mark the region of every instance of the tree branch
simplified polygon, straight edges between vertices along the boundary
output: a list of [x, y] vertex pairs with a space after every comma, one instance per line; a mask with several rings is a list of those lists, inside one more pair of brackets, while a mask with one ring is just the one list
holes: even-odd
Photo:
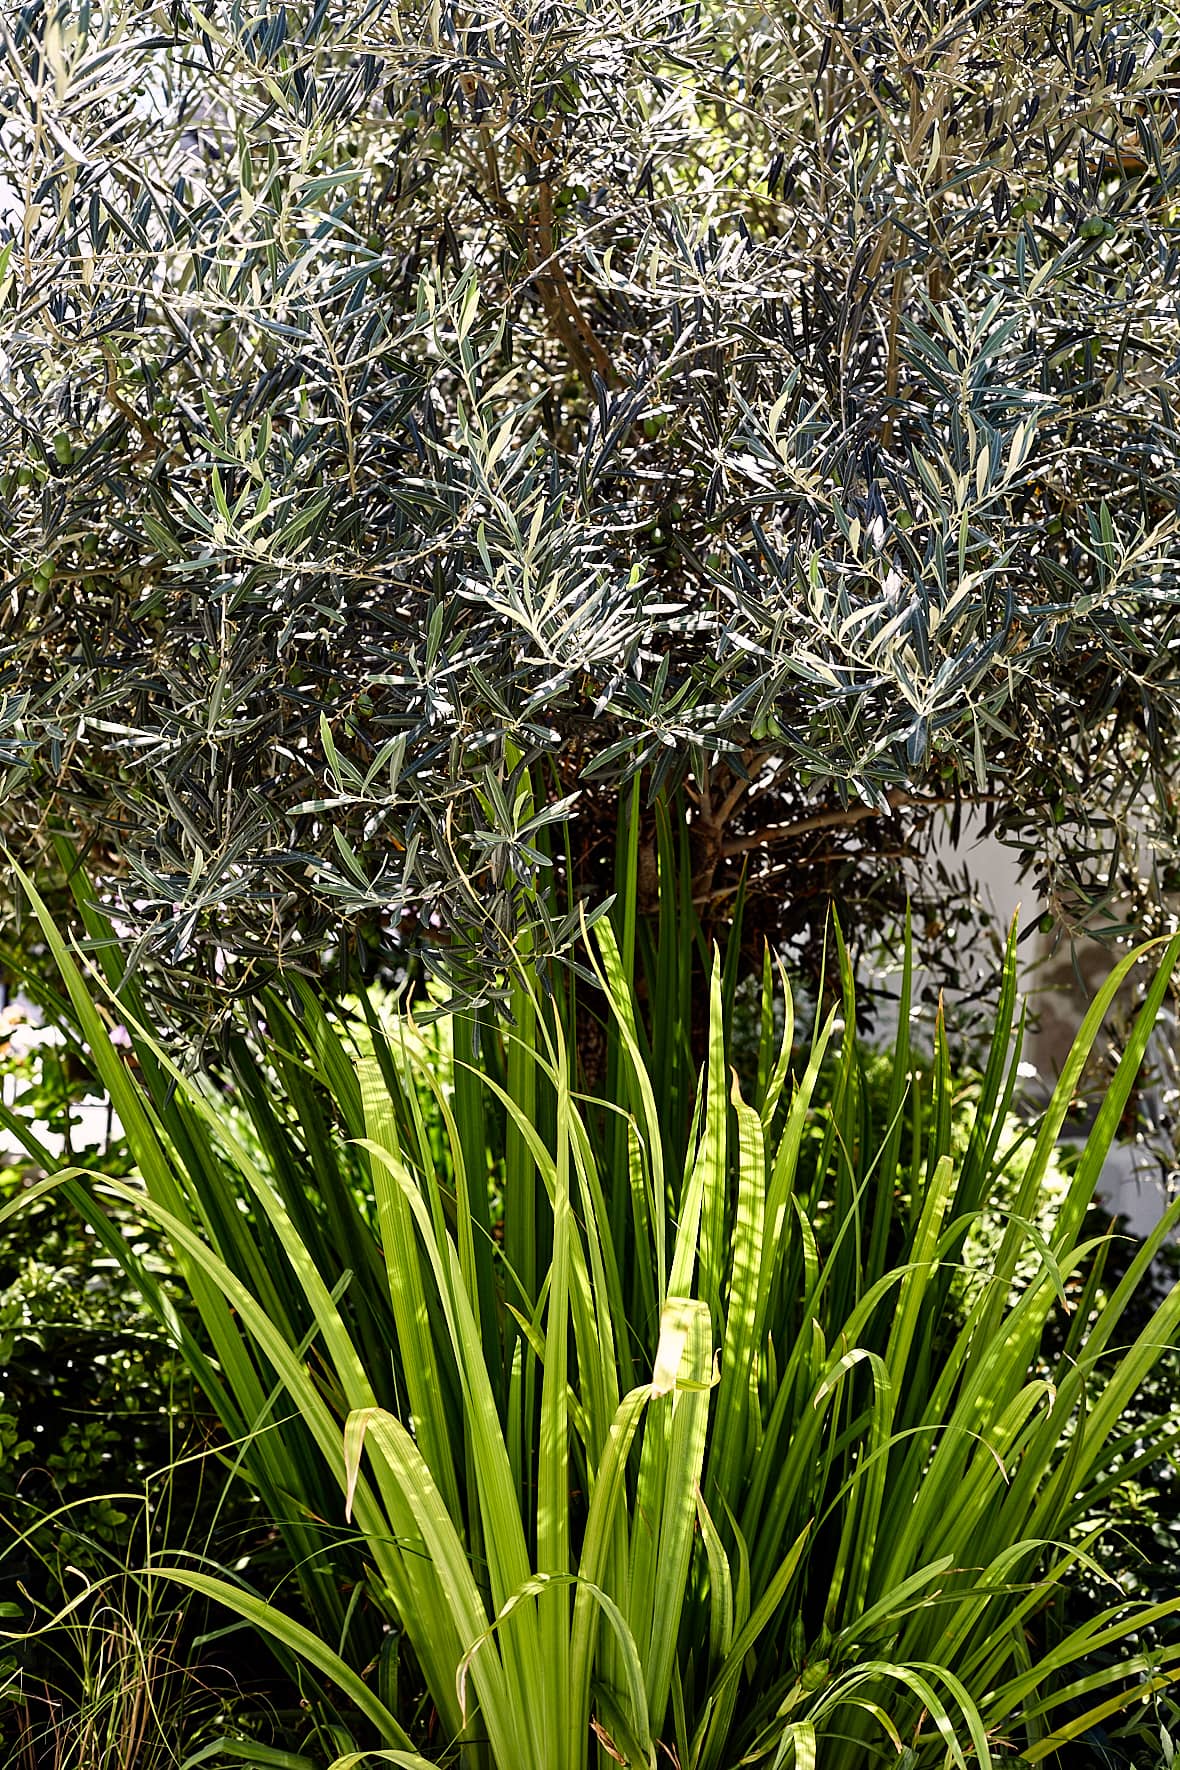
[[[858, 805], [816, 814], [785, 825], [772, 826], [722, 844], [721, 855], [726, 859], [760, 848], [794, 840], [802, 836], [825, 829], [853, 826], [865, 820], [905, 808], [935, 809], [955, 802], [954, 796], [947, 795], [931, 797], [911, 794], [899, 789], [893, 789], [886, 795], [888, 804], [886, 812], [876, 806]], [[993, 802], [993, 794], [972, 799], [971, 804]]]
[[724, 798], [716, 814], [716, 823], [723, 828], [741, 799], [753, 785], [757, 776], [771, 756], [771, 752], [763, 750], [744, 753], [743, 764], [746, 770], [745, 776], [735, 776], [734, 784]]

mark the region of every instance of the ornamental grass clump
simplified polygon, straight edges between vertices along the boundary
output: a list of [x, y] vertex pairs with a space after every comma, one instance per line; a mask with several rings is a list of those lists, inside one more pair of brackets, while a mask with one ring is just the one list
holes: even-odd
[[[181, 1564], [152, 1563], [150, 1574], [218, 1600], [333, 1687], [353, 1742], [338, 1761], [539, 1770], [676, 1761], [687, 1770], [728, 1770], [737, 1762], [843, 1770], [1054, 1761], [1100, 1717], [1160, 1684], [1132, 1637], [1180, 1604], [1135, 1605], [1121, 1595], [1068, 1631], [1054, 1622], [1061, 1589], [1100, 1552], [1094, 1517], [1117, 1462], [1121, 1481], [1160, 1449], [1161, 1424], [1129, 1459], [1118, 1420], [1178, 1328], [1180, 1288], [1133, 1339], [1121, 1330], [1130, 1299], [1180, 1216], [1175, 1204], [1097, 1310], [1106, 1242], [1087, 1234], [1087, 1210], [1179, 953], [1168, 946], [1048, 1234], [1035, 1221], [1043, 1179], [1103, 1015], [1145, 948], [1118, 963], [1081, 1028], [983, 1268], [960, 1275], [971, 1230], [1002, 1189], [1020, 1044], [1012, 945], [967, 1145], [952, 1138], [950, 1061], [938, 1028], [929, 1109], [912, 1083], [907, 965], [884, 1117], [865, 1088], [851, 968], [838, 942], [839, 1000], [797, 1043], [790, 991], [765, 968], [759, 1057], [746, 1076], [729, 1067], [733, 979], [714, 961], [695, 1082], [694, 1027], [672, 1014], [628, 940], [603, 919], [587, 934], [582, 969], [544, 996], [518, 978], [511, 1027], [456, 1018], [420, 1032], [407, 1013], [333, 1022], [306, 988], [268, 1006], [268, 1048], [235, 1053], [238, 1094], [256, 1133], [242, 1137], [212, 1084], [181, 1073], [138, 1024], [136, 1070], [105, 1035], [102, 978], [87, 975], [25, 881], [83, 1039], [122, 1120], [139, 1172], [124, 1181], [65, 1167], [49, 1173], [116, 1245], [103, 1200], [134, 1200], [166, 1236], [201, 1325], [172, 1327], [288, 1542], [303, 1602]], [[609, 1026], [608, 1083], [589, 1095], [578, 1086], [573, 1039], [595, 1003]], [[412, 1720], [411, 1676], [428, 1692], [429, 1728]], [[401, 1685], [389, 1666], [390, 1640], [403, 1643]], [[132, 981], [120, 1016], [135, 1021]]]

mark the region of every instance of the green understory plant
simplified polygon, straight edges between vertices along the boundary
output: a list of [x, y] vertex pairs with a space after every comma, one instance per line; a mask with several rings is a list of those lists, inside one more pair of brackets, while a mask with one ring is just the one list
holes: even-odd
[[[1085, 1059], [1113, 996], [1142, 953], [1121, 960], [1088, 1015], [1012, 1189], [1003, 1186], [1020, 1049], [1012, 948], [967, 1146], [951, 1138], [953, 1081], [940, 1027], [930, 1090], [912, 1090], [907, 966], [884, 1114], [866, 1085], [850, 967], [839, 948], [838, 999], [797, 1047], [789, 992], [765, 969], [760, 1049], [747, 1075], [730, 1070], [726, 1023], [733, 983], [714, 962], [706, 1012], [660, 1018], [662, 997], [625, 916], [588, 937], [582, 970], [547, 996], [518, 979], [513, 1027], [451, 1021], [448, 1066], [407, 1016], [340, 1027], [303, 991], [286, 1015], [275, 1001], [267, 1049], [236, 1060], [251, 1133], [207, 1081], [181, 1074], [136, 1026], [137, 1072], [107, 1039], [100, 975], [87, 976], [46, 913], [43, 924], [79, 1034], [112, 1097], [139, 1171], [127, 1180], [48, 1170], [100, 1227], [105, 1200], [133, 1201], [162, 1229], [203, 1325], [177, 1337], [234, 1437], [294, 1548], [310, 1546], [303, 1609], [187, 1563], [153, 1561], [146, 1573], [221, 1602], [337, 1688], [355, 1740], [337, 1762], [460, 1763], [468, 1770], [572, 1770], [673, 1754], [684, 1770], [728, 1770], [738, 1762], [859, 1770], [879, 1760], [913, 1767], [1056, 1761], [1093, 1722], [1167, 1682], [1169, 1655], [1148, 1667], [1132, 1642], [1091, 1673], [1077, 1670], [1180, 1604], [1136, 1605], [1115, 1589], [1101, 1610], [1065, 1628], [1056, 1621], [1064, 1584], [1095, 1555], [1099, 1532], [1075, 1529], [1159, 1444], [1128, 1454], [1118, 1421], [1178, 1328], [1180, 1290], [1171, 1290], [1133, 1338], [1123, 1318], [1180, 1205], [1143, 1246], [1097, 1311], [1105, 1242], [1088, 1234], [1086, 1214], [1180, 948], [1170, 944], [1048, 1232], [1038, 1220], [1042, 1184]], [[606, 1084], [588, 1097], [575, 1084], [573, 1041], [593, 1000], [611, 1027]], [[1000, 1194], [1004, 1228], [982, 1264], [966, 1264], [967, 1238]], [[397, 1655], [426, 1685], [430, 1715], [411, 1726]], [[336, 1149], [323, 1091], [329, 1091], [354, 1154]], [[696, 1059], [703, 1058], [693, 1098], [671, 1101]], [[351, 1215], [331, 1225], [351, 1175]]]
[[[127, 1522], [116, 1538], [107, 1541], [99, 1506], [89, 1495], [41, 1512], [28, 1501], [6, 1522], [14, 1533], [0, 1548], [0, 1576], [15, 1595], [0, 1602], [7, 1638], [0, 1653], [0, 1761], [7, 1770], [186, 1770], [197, 1763], [220, 1770], [240, 1761], [232, 1735], [267, 1727], [271, 1705], [238, 1641], [222, 1642], [223, 1628], [207, 1634], [210, 1608], [142, 1572], [166, 1542], [171, 1554], [207, 1550], [201, 1520], [183, 1510], [192, 1495], [179, 1462], [136, 1490], [110, 1495], [107, 1505]], [[41, 1563], [39, 1579], [27, 1577], [28, 1562]]]

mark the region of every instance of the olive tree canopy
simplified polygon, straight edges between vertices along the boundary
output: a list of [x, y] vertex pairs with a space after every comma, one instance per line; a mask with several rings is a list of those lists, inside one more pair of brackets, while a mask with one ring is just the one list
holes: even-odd
[[312, 951], [341, 919], [441, 929], [458, 968], [495, 961], [524, 926], [540, 953], [568, 940], [570, 893], [539, 890], [569, 834], [576, 883], [593, 880], [590, 833], [624, 782], [686, 808], [698, 898], [725, 898], [740, 867], [786, 906], [883, 836], [903, 850], [940, 806], [980, 801], [991, 824], [1026, 850], [1062, 913], [1101, 894], [1148, 839], [1161, 888], [1174, 881], [1180, 458], [1172, 398], [1180, 352], [1180, 74], [1174, 21], [1150, 10], [1025, 0], [850, 0], [682, 5], [663, 0], [327, 0], [262, 3], [35, 0], [0, 17], [0, 548], [0, 826], [19, 851], [61, 827], [96, 841], [128, 922], [168, 966], [244, 965]]

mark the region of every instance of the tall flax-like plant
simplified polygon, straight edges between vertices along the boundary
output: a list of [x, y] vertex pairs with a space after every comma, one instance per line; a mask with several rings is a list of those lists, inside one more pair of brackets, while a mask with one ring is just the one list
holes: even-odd
[[[333, 1296], [345, 1296], [351, 1331], [383, 1400], [396, 1393], [388, 1355], [394, 1336], [380, 1256], [342, 1143], [305, 1066], [274, 1041], [266, 1067], [240, 1044], [229, 1050], [243, 1114], [233, 1134], [223, 1111], [211, 1111], [207, 1091], [192, 1080], [180, 1087], [146, 1032], [144, 1006], [134, 978], [125, 974], [108, 922], [88, 900], [79, 878], [76, 898], [86, 935], [98, 942], [103, 975], [85, 979], [39, 896], [29, 888], [62, 984], [58, 993], [49, 986], [42, 967], [24, 978], [51, 1020], [97, 1070], [127, 1139], [144, 1193], [219, 1256], [264, 1308], [277, 1333], [304, 1358], [318, 1330], [302, 1273], [285, 1258], [273, 1224], [246, 1179], [280, 1200], [304, 1256]], [[282, 1386], [256, 1339], [243, 1335], [223, 1292], [173, 1237], [173, 1253], [194, 1310], [181, 1318], [79, 1181], [58, 1172], [57, 1181], [90, 1222], [106, 1252], [127, 1266], [166, 1330], [178, 1341], [285, 1542], [304, 1604], [356, 1664], [364, 1664], [381, 1642], [364, 1609], [348, 1602], [347, 1584], [364, 1573], [337, 1530], [318, 1522], [331, 1518], [337, 1490], [305, 1418], [285, 1404]], [[27, 1122], [0, 1103], [0, 1118], [38, 1166], [51, 1174], [61, 1166]], [[347, 1064], [331, 1072], [335, 1103], [347, 1122], [353, 1094], [359, 1114], [359, 1086]], [[111, 1026], [125, 1021], [133, 1036], [131, 1054], [111, 1041]]]
[[[588, 954], [613, 1021], [615, 1095], [603, 1116], [571, 1087], [567, 1017], [538, 1000], [507, 1036], [512, 1058], [501, 1081], [467, 1025], [456, 1027], [452, 1078], [407, 1018], [347, 1038], [306, 999], [295, 1076], [327, 1080], [368, 1164], [351, 1275], [333, 1280], [281, 1182], [293, 1131], [276, 1098], [269, 1143], [238, 1137], [218, 1098], [142, 1043], [215, 1158], [189, 1168], [150, 1091], [109, 1043], [86, 977], [46, 916], [45, 928], [78, 1022], [126, 1126], [143, 1182], [47, 1180], [139, 1201], [167, 1231], [218, 1363], [185, 1341], [229, 1422], [263, 1416], [275, 1390], [297, 1419], [299, 1464], [272, 1470], [277, 1492], [319, 1491], [326, 1522], [355, 1531], [372, 1604], [405, 1629], [439, 1717], [435, 1760], [494, 1770], [572, 1770], [615, 1761], [654, 1766], [661, 1745], [690, 1770], [726, 1770], [737, 1761], [859, 1770], [881, 1750], [917, 1767], [994, 1762], [1014, 1741], [1026, 1763], [1049, 1759], [1109, 1706], [1154, 1679], [1132, 1649], [1092, 1674], [1075, 1668], [1164, 1612], [1118, 1603], [1061, 1637], [1049, 1604], [1090, 1548], [1075, 1530], [1110, 1477], [1121, 1410], [1178, 1327], [1180, 1290], [1128, 1346], [1119, 1325], [1135, 1286], [1180, 1213], [1173, 1209], [1097, 1314], [1102, 1245], [1085, 1239], [1085, 1211], [1180, 949], [1169, 947], [1047, 1239], [1031, 1222], [1047, 1164], [1103, 1014], [1138, 955], [1121, 961], [1087, 1017], [1012, 1197], [1001, 1183], [1019, 1042], [1012, 952], [966, 1153], [951, 1148], [949, 1062], [939, 1034], [932, 1111], [917, 1110], [904, 989], [886, 1120], [874, 1124], [861, 1076], [852, 976], [841, 952], [842, 1003], [796, 1055], [789, 1009], [777, 1044], [768, 974], [758, 1074], [743, 1082], [728, 1068], [723, 971], [713, 965], [704, 1063], [683, 1165], [672, 1164], [661, 1118], [659, 1026], [640, 1015], [624, 951], [603, 923]], [[316, 1631], [258, 1595], [188, 1567], [159, 1565], [153, 1573], [216, 1597], [339, 1686], [390, 1763], [423, 1765], [388, 1681], [373, 1678], [327, 1614]], [[489, 1144], [499, 1160], [505, 1217], [530, 1197], [545, 1255], [530, 1276], [488, 1230]], [[963, 1271], [967, 1234], [998, 1196], [1005, 1222], [991, 1265]], [[371, 1363], [358, 1291], [379, 1284], [387, 1358]], [[1042, 1359], [1046, 1323], [1080, 1284], [1062, 1356]], [[258, 1235], [265, 1262], [227, 1240], [232, 1219]], [[285, 1076], [258, 1067], [252, 1086], [278, 1094]]]

